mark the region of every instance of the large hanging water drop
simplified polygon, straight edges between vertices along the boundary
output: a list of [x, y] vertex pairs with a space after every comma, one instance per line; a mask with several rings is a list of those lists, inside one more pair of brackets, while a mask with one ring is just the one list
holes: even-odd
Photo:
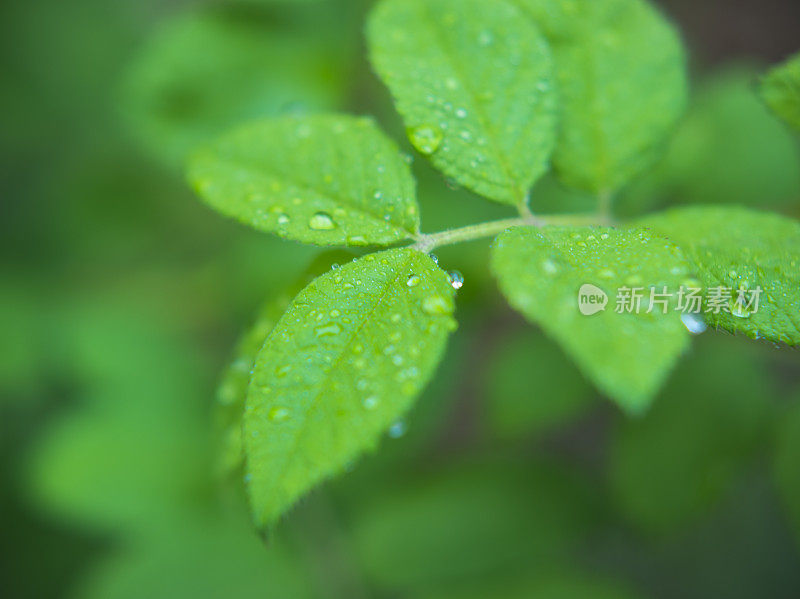
[[464, 278], [462, 274], [458, 271], [450, 271], [448, 274], [450, 281], [452, 287], [456, 290], [462, 289], [464, 282]]
[[443, 138], [442, 130], [437, 127], [429, 125], [423, 125], [409, 129], [409, 138], [413, 146], [421, 153], [425, 155], [430, 155], [436, 152], [441, 145]]

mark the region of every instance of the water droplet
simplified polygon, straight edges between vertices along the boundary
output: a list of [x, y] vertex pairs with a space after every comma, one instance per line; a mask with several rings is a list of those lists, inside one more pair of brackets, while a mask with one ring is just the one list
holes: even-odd
[[436, 316], [440, 316], [452, 314], [454, 308], [451, 300], [440, 295], [432, 295], [424, 299], [422, 303], [422, 310], [427, 314]]
[[288, 365], [283, 365], [276, 368], [275, 373], [278, 378], [281, 378], [287, 375], [291, 370], [291, 365], [286, 364]]
[[552, 259], [547, 259], [542, 263], [542, 267], [545, 273], [550, 275], [555, 274], [559, 271], [558, 266]]
[[414, 287], [418, 285], [421, 281], [420, 277], [414, 274], [413, 274], [408, 277], [406, 285], [407, 284], [408, 287]]
[[362, 402], [363, 407], [368, 410], [373, 410], [377, 408], [380, 402], [378, 397], [374, 396], [366, 397]]
[[456, 290], [462, 289], [464, 282], [464, 278], [462, 274], [458, 271], [450, 271], [448, 274], [450, 281], [452, 287]]
[[407, 427], [404, 421], [400, 420], [390, 426], [388, 433], [389, 437], [396, 439], [401, 437], [406, 434]]
[[731, 314], [735, 317], [744, 319], [752, 317], [752, 310], [747, 306], [742, 298], [738, 298], [734, 300], [732, 299], [729, 304]]
[[465, 118], [469, 115], [468, 114], [467, 110], [460, 108], [455, 111], [456, 116], [459, 118]]
[[330, 215], [325, 212], [317, 212], [309, 219], [309, 227], [314, 230], [331, 230], [336, 228], [336, 224]]
[[288, 215], [286, 214], [280, 214], [277, 219], [277, 223], [280, 225], [287, 225], [290, 223], [290, 219]]
[[289, 419], [290, 415], [289, 410], [283, 407], [274, 407], [269, 410], [268, 414], [268, 418], [271, 422], [276, 423], [280, 423], [285, 421]]
[[694, 313], [690, 313], [682, 313], [680, 318], [684, 325], [690, 333], [697, 335], [701, 334], [707, 330], [707, 325], [700, 315]]
[[341, 333], [341, 328], [338, 324], [334, 323], [331, 323], [324, 325], [315, 328], [315, 333], [317, 337], [326, 337], [333, 336], [337, 335]]
[[437, 151], [441, 145], [443, 138], [442, 131], [437, 127], [429, 125], [423, 125], [413, 128], [409, 132], [409, 138], [413, 146], [421, 153], [425, 155], [430, 155]]
[[486, 46], [490, 45], [493, 41], [493, 34], [489, 31], [483, 31], [479, 34], [478, 41], [481, 46]]

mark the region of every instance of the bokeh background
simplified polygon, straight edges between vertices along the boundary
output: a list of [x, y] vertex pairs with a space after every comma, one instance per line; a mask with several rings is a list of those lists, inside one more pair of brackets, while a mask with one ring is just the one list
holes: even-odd
[[[271, 238], [220, 218], [198, 202], [184, 184], [181, 161], [191, 147], [250, 117], [330, 109], [373, 114], [411, 152], [387, 95], [366, 64], [361, 29], [370, 0], [35, 0], [9, 0], [0, 5], [0, 248], [0, 597], [147, 598], [575, 598], [800, 598], [800, 363], [797, 351], [711, 332], [700, 335], [648, 415], [630, 420], [594, 391], [556, 347], [506, 307], [488, 274], [486, 242], [442, 250], [442, 265], [465, 273], [457, 314], [461, 325], [437, 377], [404, 424], [374, 454], [305, 499], [263, 539], [252, 529], [235, 479], [218, 476], [214, 429], [215, 388], [237, 341], [265, 300], [283, 293], [324, 252]], [[678, 23], [691, 50], [693, 101], [663, 160], [620, 198], [619, 213], [636, 214], [678, 203], [736, 203], [800, 216], [800, 145], [762, 106], [752, 91], [755, 74], [800, 48], [800, 5], [794, 0], [662, 0], [662, 9]], [[415, 160], [425, 231], [503, 216], [505, 210], [446, 184], [422, 159]], [[580, 210], [589, 200], [545, 179], [532, 193], [536, 210]]]

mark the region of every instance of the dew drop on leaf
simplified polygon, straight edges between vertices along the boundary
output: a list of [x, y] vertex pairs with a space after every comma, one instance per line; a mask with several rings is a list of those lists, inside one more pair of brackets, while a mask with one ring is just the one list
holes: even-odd
[[390, 426], [388, 433], [389, 437], [396, 439], [401, 437], [405, 435], [407, 427], [404, 421], [400, 420]]
[[285, 421], [289, 419], [290, 413], [288, 409], [281, 407], [274, 407], [269, 410], [268, 417], [269, 420], [274, 423], [280, 423]]
[[413, 274], [408, 277], [406, 285], [407, 284], [408, 287], [416, 287], [420, 282], [420, 277], [416, 275]]
[[424, 299], [422, 303], [422, 309], [426, 314], [440, 316], [452, 314], [453, 310], [452, 302], [440, 295], [432, 295]]
[[341, 328], [338, 324], [334, 323], [330, 323], [325, 325], [320, 326], [315, 329], [315, 335], [318, 337], [327, 337], [339, 335], [341, 332]]
[[317, 212], [309, 219], [309, 228], [316, 230], [332, 230], [336, 228], [336, 224], [331, 216], [325, 212]]
[[379, 399], [375, 396], [369, 396], [363, 400], [362, 404], [365, 409], [369, 410], [373, 410], [377, 408], [379, 404]]
[[423, 125], [409, 129], [409, 138], [413, 146], [421, 153], [425, 155], [430, 155], [436, 152], [441, 145], [443, 138], [442, 131], [437, 127], [429, 125]]
[[707, 330], [707, 324], [700, 315], [692, 313], [684, 313], [680, 315], [682, 322], [689, 332], [695, 335], [699, 335]]

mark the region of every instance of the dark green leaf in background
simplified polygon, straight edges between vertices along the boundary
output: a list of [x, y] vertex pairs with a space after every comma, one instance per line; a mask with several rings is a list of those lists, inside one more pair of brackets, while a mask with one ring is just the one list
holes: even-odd
[[762, 80], [760, 90], [761, 96], [774, 113], [795, 129], [800, 131], [800, 52], [788, 59], [782, 64], [772, 69]]
[[561, 106], [560, 133], [554, 156], [556, 173], [569, 185], [600, 194], [616, 192], [653, 162], [684, 109], [687, 92], [686, 60], [680, 38], [669, 22], [648, 2], [641, 0], [515, 0], [540, 27], [553, 48]]

